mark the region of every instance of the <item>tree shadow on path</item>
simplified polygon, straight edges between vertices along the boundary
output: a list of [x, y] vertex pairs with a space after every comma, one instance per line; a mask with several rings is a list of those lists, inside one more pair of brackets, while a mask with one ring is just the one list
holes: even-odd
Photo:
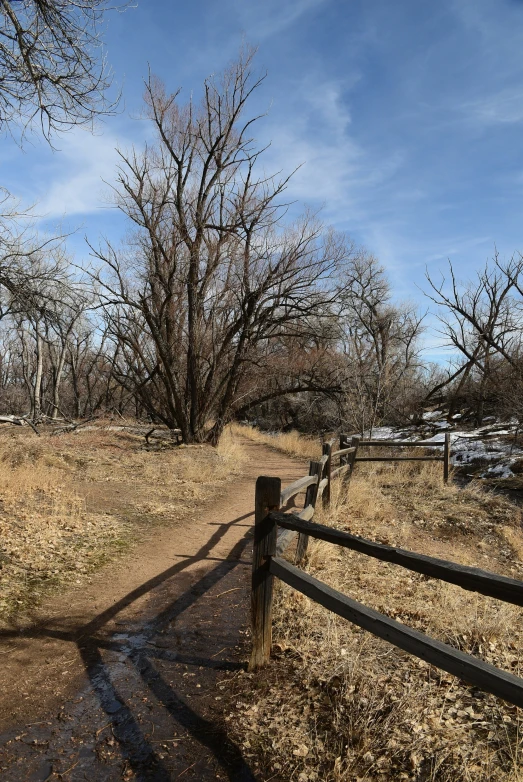
[[[211, 714], [218, 671], [243, 670], [243, 664], [234, 659], [216, 660], [220, 653], [238, 644], [240, 626], [244, 620], [247, 601], [245, 562], [242, 557], [248, 542], [248, 532], [240, 539], [223, 560], [195, 580], [190, 587], [166, 605], [172, 581], [178, 574], [194, 565], [217, 560], [209, 555], [229, 529], [253, 514], [249, 513], [219, 525], [211, 537], [197, 552], [134, 589], [109, 608], [81, 627], [57, 629], [55, 619], [52, 626], [36, 625], [24, 630], [24, 635], [32, 638], [54, 637], [77, 644], [89, 680], [98, 702], [93, 704], [96, 717], [83, 711], [71, 720], [84, 745], [89, 746], [88, 735], [99, 735], [100, 705], [105, 714], [116, 745], [119, 749], [120, 763], [103, 767], [104, 775], [95, 770], [101, 762], [99, 748], [94, 741], [92, 754], [80, 758], [69, 778], [73, 780], [91, 778], [108, 780], [126, 778], [155, 782], [166, 782], [178, 778], [181, 764], [186, 779], [191, 777], [190, 769], [196, 766], [199, 779], [227, 778], [233, 782], [247, 782], [255, 778], [237, 745], [229, 738], [220, 719]], [[131, 632], [107, 633], [106, 625], [122, 611], [147, 594], [163, 607], [142, 626], [132, 628]], [[173, 734], [173, 722], [183, 733], [182, 741], [188, 750], [179, 759], [158, 750], [155, 745], [163, 739], [152, 739], [152, 735]], [[242, 607], [232, 604], [237, 595], [228, 594], [228, 602], [222, 601], [220, 619], [216, 619], [216, 600], [203, 602], [202, 597], [222, 597], [210, 594], [214, 588], [229, 578], [239, 585], [225, 591], [231, 593], [240, 591]], [[203, 698], [187, 685], [196, 674], [187, 672], [191, 667], [203, 683]], [[0, 638], [20, 637], [19, 631], [0, 631]], [[212, 633], [206, 635], [193, 628], [210, 624]], [[42, 752], [33, 751], [33, 760], [42, 760]], [[24, 779], [24, 769], [20, 768], [20, 776], [12, 776], [13, 781]], [[154, 705], [145, 720], [143, 702], [150, 708]], [[202, 708], [193, 706], [199, 697]], [[144, 724], [153, 725], [147, 733]], [[55, 779], [62, 773], [57, 767]]]

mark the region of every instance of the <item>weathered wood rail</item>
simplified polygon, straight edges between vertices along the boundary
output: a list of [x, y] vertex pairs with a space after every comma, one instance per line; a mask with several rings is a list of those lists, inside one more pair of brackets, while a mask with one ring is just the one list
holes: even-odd
[[443, 448], [443, 453], [441, 456], [435, 455], [427, 455], [419, 456], [409, 455], [405, 456], [397, 455], [376, 456], [364, 455], [358, 455], [355, 460], [358, 461], [439, 461], [443, 462], [443, 471], [444, 483], [448, 482], [450, 470], [450, 434], [447, 432], [442, 443], [418, 441], [370, 440], [359, 439], [359, 446], [362, 448], [370, 448], [374, 447], [387, 448], [411, 448], [420, 447], [427, 449]]
[[[285, 506], [298, 495], [306, 489], [304, 507], [299, 516], [300, 520], [309, 521], [313, 516], [316, 503], [320, 500], [325, 507], [330, 503], [331, 495], [330, 489], [332, 480], [342, 476], [347, 483], [350, 479], [356, 457], [358, 445], [358, 438], [354, 437], [350, 439], [351, 445], [347, 446], [349, 438], [342, 434], [339, 440], [339, 446], [338, 450], [333, 450], [335, 439], [323, 444], [323, 455], [319, 461], [311, 461], [309, 467], [309, 475], [299, 479], [280, 491], [280, 509]], [[277, 546], [277, 553], [281, 554], [290, 543], [297, 533], [293, 530], [282, 530], [278, 533]], [[306, 554], [308, 543], [308, 536], [298, 531], [299, 537], [297, 548], [297, 562], [301, 561]], [[333, 468], [337, 461], [339, 466]]]
[[[353, 442], [349, 447], [345, 438], [337, 451], [332, 451], [332, 443], [325, 444], [323, 460], [310, 463], [308, 480], [300, 479], [282, 492], [280, 478], [262, 477], [257, 479], [251, 604], [253, 648], [249, 668], [255, 670], [268, 664], [271, 650], [273, 581], [276, 577], [331, 611], [399, 648], [475, 686], [519, 707], [523, 707], [523, 679], [417, 631], [358, 602], [323, 583], [281, 557], [295, 535], [299, 535], [295, 563], [300, 563], [304, 558], [310, 537], [348, 548], [379, 560], [395, 564], [405, 568], [514, 605], [523, 606], [523, 582], [479, 569], [374, 542], [312, 521], [317, 500], [329, 496], [332, 478], [336, 475], [349, 477], [356, 461], [358, 445], [367, 445], [370, 441]], [[299, 513], [281, 512], [282, 498], [296, 496], [296, 488], [307, 491], [304, 510]], [[351, 460], [332, 471], [332, 458]], [[448, 455], [449, 443], [446, 436], [444, 447]], [[409, 448], [413, 445], [428, 446], [421, 443], [408, 443]], [[448, 469], [443, 478], [448, 480]]]

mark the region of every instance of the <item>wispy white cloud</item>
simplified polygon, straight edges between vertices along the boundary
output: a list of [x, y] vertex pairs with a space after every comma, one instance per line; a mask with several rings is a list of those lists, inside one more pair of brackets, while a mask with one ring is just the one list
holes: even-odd
[[350, 219], [366, 220], [368, 201], [371, 193], [391, 179], [402, 163], [401, 151], [376, 158], [361, 143], [351, 131], [352, 119], [347, 97], [347, 83], [319, 78], [313, 79], [309, 73], [308, 78], [294, 87], [292, 105], [286, 107], [285, 118], [271, 115], [264, 131], [273, 144], [266, 158], [266, 166], [288, 172], [300, 167], [291, 180], [288, 191], [292, 198], [309, 203], [324, 204], [326, 218], [334, 222], [345, 222]]
[[424, 260], [424, 264], [430, 264], [434, 262], [449, 259], [453, 256], [459, 255], [481, 246], [493, 249], [494, 245], [492, 236], [485, 235], [476, 237], [456, 237], [448, 239], [445, 247], [437, 252], [427, 255]]
[[518, 124], [523, 122], [523, 86], [518, 85], [501, 89], [473, 100], [462, 103], [459, 109], [462, 114], [474, 123], [479, 123], [484, 126], [500, 124]]
[[77, 215], [86, 215], [98, 211], [108, 205], [110, 188], [103, 182], [110, 182], [114, 180], [118, 156], [115, 148], [129, 146], [129, 139], [108, 131], [96, 136], [81, 129], [75, 129], [66, 136], [61, 143], [61, 151], [55, 155], [50, 163], [44, 166], [36, 183], [36, 188], [39, 193], [37, 213], [49, 219]]
[[[461, 86], [462, 93], [475, 96], [461, 101], [458, 111], [468, 119], [485, 126], [523, 122], [523, 90], [521, 86], [523, 75], [523, 61], [521, 57], [521, 49], [523, 45], [523, 3], [513, 0], [501, 3], [497, 0], [451, 0], [450, 6], [463, 31], [460, 37], [464, 62], [469, 61], [469, 70], [463, 72], [465, 79]], [[459, 96], [454, 94], [454, 100]]]
[[249, 4], [242, 0], [234, 5], [246, 33], [253, 39], [260, 42], [283, 32], [296, 23], [301, 17], [322, 6], [328, 4], [331, 0], [287, 0], [283, 2], [279, 0], [266, 0], [262, 3]]

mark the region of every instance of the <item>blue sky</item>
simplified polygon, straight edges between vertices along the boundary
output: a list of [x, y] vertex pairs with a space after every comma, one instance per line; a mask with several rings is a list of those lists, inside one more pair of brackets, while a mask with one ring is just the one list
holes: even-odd
[[[289, 189], [292, 197], [314, 207], [322, 206], [324, 219], [375, 253], [386, 266], [396, 295], [428, 305], [421, 293], [426, 265], [434, 275], [450, 257], [465, 280], [492, 255], [495, 244], [503, 257], [523, 248], [523, 0], [334, 0], [195, 0], [191, 3], [138, 0], [138, 7], [108, 17], [106, 27], [107, 56], [123, 92], [122, 112], [99, 125], [95, 135], [77, 130], [59, 139], [55, 153], [36, 137], [21, 150], [9, 138], [0, 142], [1, 183], [26, 203], [36, 202], [43, 228], [79, 228], [70, 245], [78, 258], [86, 258], [85, 233], [95, 244], [102, 233], [116, 241], [125, 232], [125, 223], [109, 205], [107, 183], [114, 179], [117, 146], [142, 145], [151, 131], [140, 116], [143, 81], [148, 65], [172, 89], [183, 86], [185, 95], [198, 91], [205, 76], [222, 69], [236, 55], [243, 40], [259, 47], [256, 63], [269, 75], [251, 105], [254, 112], [270, 110], [256, 130], [261, 143], [272, 140], [265, 167], [289, 170], [303, 162]], [[434, 358], [435, 336], [426, 341]]]

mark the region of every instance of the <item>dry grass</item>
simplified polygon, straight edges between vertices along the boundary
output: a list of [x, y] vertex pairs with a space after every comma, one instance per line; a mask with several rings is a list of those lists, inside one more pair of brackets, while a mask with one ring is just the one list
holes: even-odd
[[262, 444], [267, 445], [275, 449], [295, 457], [306, 459], [316, 459], [321, 457], [321, 444], [319, 438], [308, 437], [301, 435], [297, 431], [293, 431], [285, 433], [272, 433], [264, 432], [252, 426], [242, 424], [232, 423], [229, 428], [231, 432]]
[[[285, 585], [277, 585], [274, 635], [276, 659], [265, 674], [242, 677], [238, 697], [243, 719], [229, 718], [247, 753], [257, 759], [265, 776], [300, 782], [373, 782], [379, 780], [408, 780], [426, 782], [520, 782], [523, 778], [520, 710], [473, 688], [345, 622]], [[464, 490], [442, 484], [440, 464], [358, 466], [348, 492], [335, 493], [331, 514], [322, 521], [375, 540], [518, 577], [523, 577], [521, 513], [515, 506], [474, 486]], [[307, 569], [314, 576], [367, 605], [515, 674], [523, 668], [522, 610], [322, 542], [312, 542]]]
[[33, 604], [52, 586], [80, 583], [96, 568], [128, 548], [133, 542], [147, 534], [154, 523], [174, 523], [191, 512], [239, 469], [242, 459], [241, 450], [232, 433], [226, 433], [218, 449], [202, 446], [173, 448], [159, 445], [150, 450], [144, 448], [144, 438], [124, 431], [116, 432], [98, 428], [55, 437], [45, 434], [38, 438], [31, 432], [15, 430], [1, 431], [0, 444], [0, 620]]

